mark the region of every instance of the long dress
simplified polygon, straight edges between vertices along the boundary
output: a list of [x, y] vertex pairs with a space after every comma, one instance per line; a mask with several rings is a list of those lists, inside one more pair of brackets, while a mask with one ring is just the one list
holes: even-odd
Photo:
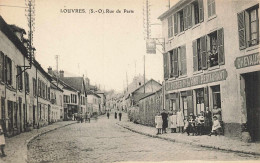
[[163, 124], [162, 120], [162, 116], [158, 115], [156, 116], [155, 117], [155, 121], [156, 127], [157, 129], [161, 129], [162, 127], [162, 122]]
[[0, 124], [0, 134], [1, 132], [0, 137], [0, 146], [3, 145], [5, 145], [5, 139], [2, 127]]
[[162, 113], [161, 114], [163, 123], [163, 127], [164, 129], [168, 127], [168, 119], [167, 121], [168, 117], [168, 114], [164, 112]]
[[177, 116], [175, 115], [171, 115], [169, 118], [169, 123], [170, 121], [168, 128], [177, 128]]
[[180, 111], [178, 112], [177, 113], [177, 127], [184, 127], [184, 117], [182, 112]]

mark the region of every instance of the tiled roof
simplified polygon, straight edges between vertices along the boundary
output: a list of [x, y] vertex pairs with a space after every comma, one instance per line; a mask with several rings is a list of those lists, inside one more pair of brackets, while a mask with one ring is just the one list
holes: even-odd
[[60, 79], [65, 82], [67, 84], [71, 86], [81, 92], [83, 88], [83, 77], [64, 77]]

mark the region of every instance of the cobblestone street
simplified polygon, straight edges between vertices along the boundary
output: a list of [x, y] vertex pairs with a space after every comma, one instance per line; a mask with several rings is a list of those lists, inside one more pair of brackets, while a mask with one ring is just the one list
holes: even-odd
[[29, 143], [28, 160], [30, 162], [112, 162], [135, 161], [161, 161], [184, 160], [253, 160], [260, 158], [257, 156], [219, 151], [212, 149], [204, 148], [178, 143], [171, 142], [134, 133], [117, 125], [118, 119], [116, 120], [112, 117], [109, 119], [103, 116], [96, 120], [92, 120], [91, 123], [79, 123], [62, 128], [39, 137], [30, 144]]

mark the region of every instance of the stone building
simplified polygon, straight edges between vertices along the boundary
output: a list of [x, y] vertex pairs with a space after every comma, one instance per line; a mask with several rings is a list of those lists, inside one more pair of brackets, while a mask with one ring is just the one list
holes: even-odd
[[159, 18], [162, 23], [162, 32], [165, 39], [164, 68], [164, 86], [165, 108], [172, 110], [182, 110], [186, 118], [191, 112], [196, 115], [202, 111], [207, 107], [212, 111], [213, 107], [221, 108], [221, 120], [224, 124], [224, 135], [234, 137], [241, 137], [241, 132], [249, 132], [253, 140], [260, 140], [260, 107], [259, 98], [260, 94], [259, 81], [259, 16], [259, 1], [255, 0], [246, 1], [242, 0], [233, 1], [219, 0], [181, 0], [165, 12]]

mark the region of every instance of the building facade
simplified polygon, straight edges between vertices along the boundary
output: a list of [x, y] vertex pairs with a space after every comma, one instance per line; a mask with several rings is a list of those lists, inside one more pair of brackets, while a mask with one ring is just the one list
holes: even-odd
[[260, 132], [259, 122], [260, 118], [259, 99], [259, 22], [259, 2], [254, 0], [250, 1], [246, 1], [240, 0], [236, 1], [214, 0], [181, 0], [158, 18], [162, 21], [163, 36], [165, 40], [164, 67], [164, 105], [166, 109], [176, 111], [181, 110], [186, 118], [191, 113], [196, 115], [203, 111], [208, 107], [212, 112], [214, 107], [222, 110], [220, 119], [224, 124], [224, 135], [234, 137], [241, 137], [241, 132], [249, 132], [253, 140], [259, 140]]

